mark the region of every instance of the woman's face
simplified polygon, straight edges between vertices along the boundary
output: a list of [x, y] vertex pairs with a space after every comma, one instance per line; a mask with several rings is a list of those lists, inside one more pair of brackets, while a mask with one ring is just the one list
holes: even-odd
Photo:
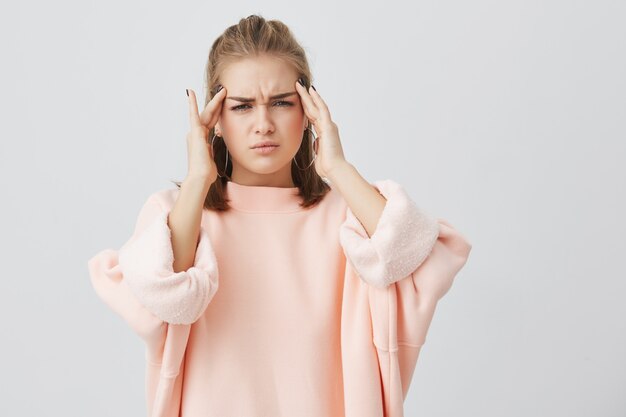
[[[234, 182], [245, 185], [288, 187], [294, 186], [291, 174], [292, 159], [300, 147], [307, 121], [298, 93], [294, 86], [299, 75], [291, 66], [277, 58], [265, 55], [260, 57], [242, 59], [227, 66], [221, 75], [220, 81], [226, 90], [226, 96], [216, 128], [218, 135], [223, 137], [229, 152], [229, 160], [233, 167], [231, 178]], [[268, 140], [273, 141], [280, 145], [267, 154], [254, 150], [253, 146], [259, 142]], [[270, 98], [283, 93], [290, 94], [279, 98]]]

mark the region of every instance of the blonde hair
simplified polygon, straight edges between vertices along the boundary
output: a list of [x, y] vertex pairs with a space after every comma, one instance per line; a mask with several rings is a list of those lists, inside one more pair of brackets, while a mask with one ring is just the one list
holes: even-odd
[[[310, 87], [312, 78], [305, 52], [286, 25], [278, 20], [267, 20], [258, 15], [250, 15], [229, 27], [214, 41], [209, 54], [205, 70], [205, 105], [215, 96], [221, 73], [231, 63], [243, 58], [256, 57], [265, 54], [282, 60], [293, 67], [304, 82], [306, 89]], [[297, 168], [309, 166], [313, 157], [312, 136], [311, 129], [306, 129], [303, 134], [302, 143], [295, 156], [297, 167], [292, 158], [291, 171], [293, 182], [299, 189], [299, 194], [303, 199], [301, 207], [311, 207], [321, 201], [330, 188], [316, 172], [314, 164], [305, 169]], [[232, 164], [230, 160], [225, 172], [223, 172], [226, 161], [227, 149], [222, 137], [216, 136], [214, 143], [214, 161], [221, 176], [210, 186], [204, 204], [205, 209], [224, 211], [229, 209], [226, 198], [226, 183], [232, 174]], [[215, 133], [215, 128], [209, 130], [209, 146]], [[180, 190], [182, 182], [173, 181]]]

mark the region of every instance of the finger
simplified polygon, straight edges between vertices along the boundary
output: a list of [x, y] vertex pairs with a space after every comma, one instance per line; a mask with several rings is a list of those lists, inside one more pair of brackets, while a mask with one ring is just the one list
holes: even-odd
[[306, 115], [312, 123], [315, 123], [318, 118], [318, 110], [311, 98], [310, 94], [307, 92], [306, 88], [301, 85], [296, 81], [296, 89], [300, 95], [304, 110]]
[[200, 121], [198, 113], [198, 108], [195, 93], [192, 89], [187, 89], [188, 93], [189, 111], [189, 115], [190, 123], [191, 127], [196, 127], [200, 125]]
[[222, 103], [226, 95], [226, 88], [224, 87], [217, 93], [213, 97], [207, 104], [205, 108], [200, 115], [200, 121], [204, 126], [212, 127], [217, 121], [221, 112], [222, 107]]
[[317, 108], [319, 109], [320, 118], [327, 120], [331, 119], [330, 118], [330, 113], [327, 106], [324, 101], [319, 94], [312, 86], [309, 90], [310, 95]]

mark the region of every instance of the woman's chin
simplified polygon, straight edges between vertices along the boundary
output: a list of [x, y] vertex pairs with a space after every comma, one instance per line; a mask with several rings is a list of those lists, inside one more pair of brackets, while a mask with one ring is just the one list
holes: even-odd
[[281, 170], [285, 168], [286, 163], [282, 163], [274, 159], [274, 160], [265, 159], [261, 160], [253, 161], [246, 166], [247, 170], [253, 173], [261, 175], [266, 175], [275, 174]]

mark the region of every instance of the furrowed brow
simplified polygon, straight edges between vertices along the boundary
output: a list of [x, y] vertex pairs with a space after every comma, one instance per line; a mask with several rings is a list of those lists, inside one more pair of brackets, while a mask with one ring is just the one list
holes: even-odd
[[[226, 98], [228, 99], [245, 103], [251, 103], [255, 102], [255, 98], [248, 98], [231, 96]], [[272, 99], [278, 99], [287, 97], [298, 93], [294, 91], [292, 92], [287, 92], [275, 95], [270, 97], [270, 101]]]

